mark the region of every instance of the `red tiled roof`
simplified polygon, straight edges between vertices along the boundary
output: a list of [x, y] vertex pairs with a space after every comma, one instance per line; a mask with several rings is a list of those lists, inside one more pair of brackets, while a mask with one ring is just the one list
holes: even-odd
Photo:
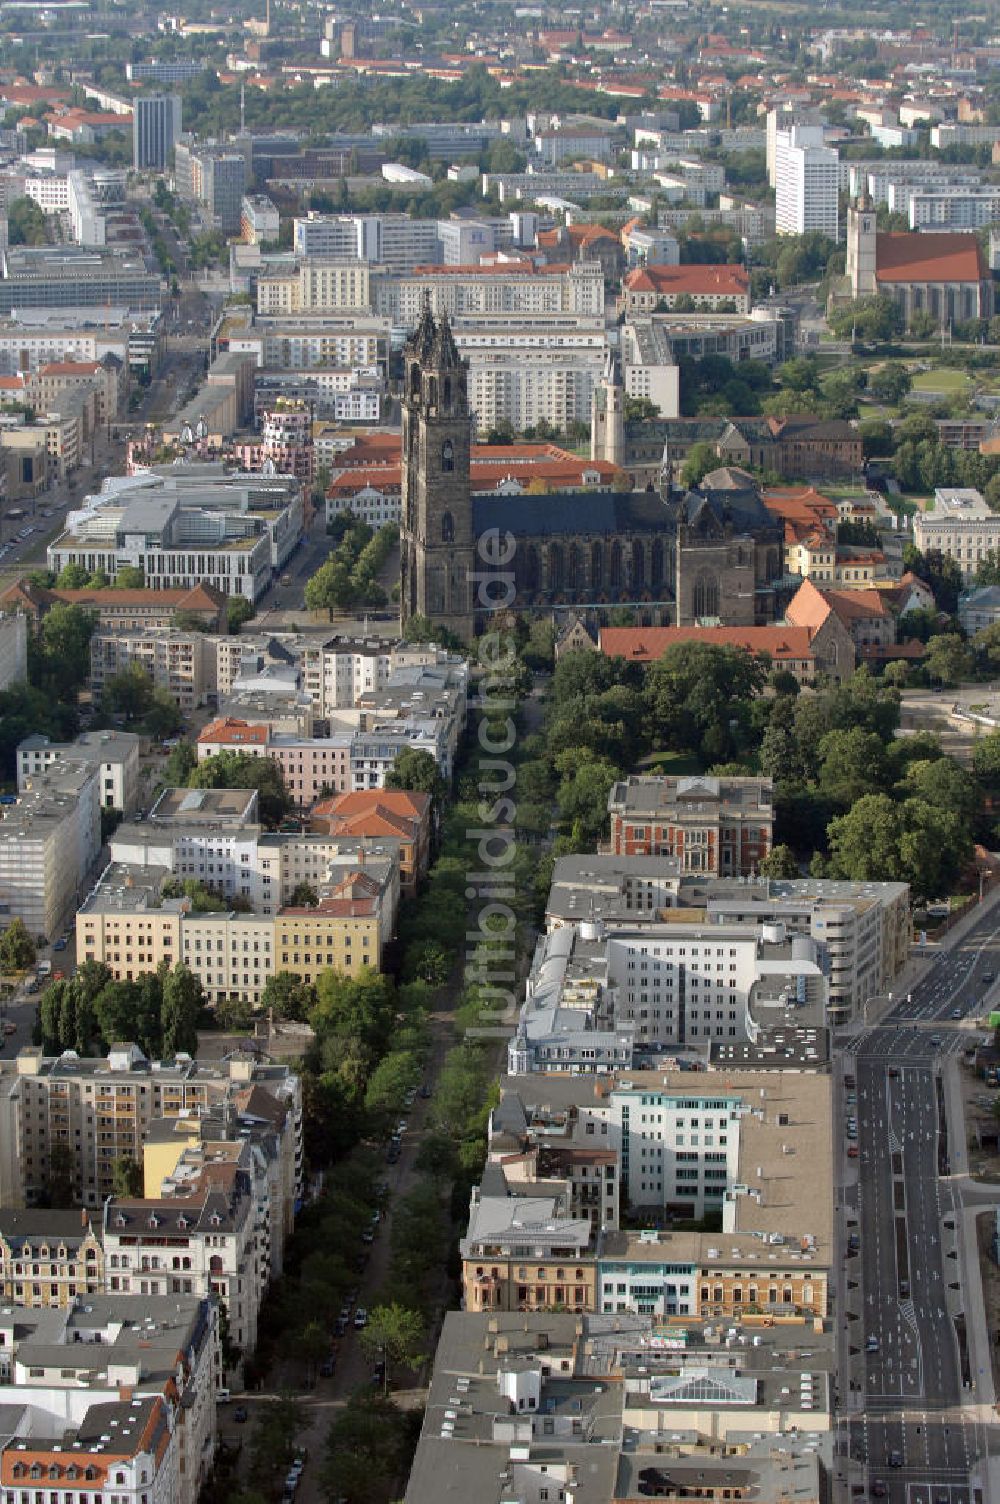
[[54, 361], [41, 366], [38, 371], [41, 376], [50, 375], [92, 375], [102, 369], [100, 362], [94, 361]]
[[320, 821], [331, 835], [356, 835], [363, 836], [392, 835], [413, 836], [426, 817], [430, 804], [430, 796], [423, 792], [376, 790], [347, 792], [319, 801], [312, 810], [311, 821]]
[[811, 632], [806, 626], [785, 626], [775, 625], [749, 628], [688, 626], [682, 627], [600, 628], [599, 651], [610, 657], [622, 657], [630, 661], [649, 662], [657, 660], [675, 643], [693, 641], [745, 649], [754, 654], [768, 653], [775, 662], [791, 659], [805, 660], [812, 657]]
[[876, 590], [821, 589], [806, 578], [786, 609], [786, 618], [793, 625], [818, 629], [832, 612], [847, 626], [853, 621], [887, 617], [889, 613], [880, 593]]
[[198, 738], [199, 744], [220, 744], [228, 746], [267, 745], [270, 728], [265, 724], [250, 723], [237, 719], [225, 717], [216, 720], [205, 726]]
[[980, 282], [988, 279], [989, 274], [977, 236], [972, 232], [900, 232], [876, 235], [876, 281], [885, 283], [930, 282]]
[[749, 285], [747, 272], [744, 268], [733, 265], [696, 265], [648, 266], [630, 271], [624, 278], [624, 286], [627, 291], [647, 291], [659, 294], [673, 294], [714, 295], [726, 297], [743, 297], [747, 294]]

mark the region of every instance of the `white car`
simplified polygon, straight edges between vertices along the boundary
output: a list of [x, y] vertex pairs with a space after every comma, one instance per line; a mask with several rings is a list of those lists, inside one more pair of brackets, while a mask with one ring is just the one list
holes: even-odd
[[367, 1324], [367, 1310], [363, 1307], [359, 1306], [355, 1312], [353, 1325], [357, 1329], [363, 1329]]

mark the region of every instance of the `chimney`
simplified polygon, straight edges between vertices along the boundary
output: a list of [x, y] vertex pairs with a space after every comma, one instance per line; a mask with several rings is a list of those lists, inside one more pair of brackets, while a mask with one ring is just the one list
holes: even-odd
[[133, 1397], [133, 1387], [129, 1385], [119, 1384], [118, 1389], [118, 1394], [119, 1402], [126, 1404], [130, 1403]]
[[82, 1207], [80, 1211], [81, 1222], [81, 1226], [85, 1229], [89, 1228], [89, 1215], [86, 1208]]

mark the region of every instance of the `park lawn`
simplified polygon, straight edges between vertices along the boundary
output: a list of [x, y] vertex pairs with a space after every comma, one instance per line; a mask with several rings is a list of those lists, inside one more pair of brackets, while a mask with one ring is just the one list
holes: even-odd
[[955, 368], [944, 367], [916, 373], [912, 381], [912, 389], [919, 391], [958, 394], [964, 393], [970, 385], [970, 378], [967, 372]]
[[692, 754], [664, 750], [658, 752], [654, 752], [642, 760], [640, 766], [642, 773], [666, 776], [683, 776], [700, 774], [703, 770], [700, 760]]

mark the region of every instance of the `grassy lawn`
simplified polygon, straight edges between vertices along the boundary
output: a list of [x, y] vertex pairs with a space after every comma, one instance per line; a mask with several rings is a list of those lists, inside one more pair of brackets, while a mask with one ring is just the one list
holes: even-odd
[[931, 392], [941, 392], [949, 394], [963, 394], [970, 385], [970, 376], [964, 371], [953, 368], [944, 367], [915, 373], [912, 383], [913, 390]]
[[703, 770], [699, 759], [691, 754], [668, 751], [660, 751], [651, 754], [642, 760], [640, 766], [642, 772], [670, 776], [681, 776], [697, 774]]

